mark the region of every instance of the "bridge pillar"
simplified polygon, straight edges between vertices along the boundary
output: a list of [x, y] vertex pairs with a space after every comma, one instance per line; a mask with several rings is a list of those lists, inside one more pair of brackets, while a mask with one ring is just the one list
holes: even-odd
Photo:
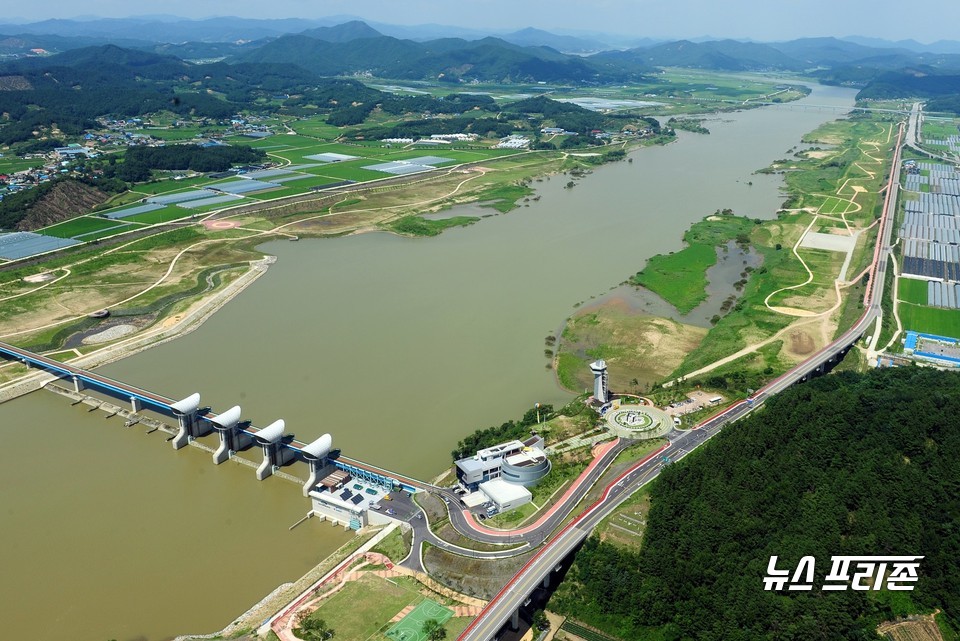
[[277, 468], [293, 460], [296, 455], [295, 451], [284, 446], [285, 430], [285, 422], [280, 419], [257, 431], [252, 438], [263, 450], [263, 461], [257, 469], [256, 475], [258, 480], [263, 480], [272, 475]]
[[245, 449], [250, 445], [252, 440], [250, 436], [240, 431], [241, 430], [235, 427], [230, 429], [218, 429], [221, 441], [219, 446], [213, 455], [213, 460], [214, 464], [218, 465], [227, 460], [238, 451]]
[[328, 456], [332, 445], [332, 439], [329, 434], [324, 434], [323, 436], [307, 445], [301, 451], [301, 455], [304, 461], [308, 463], [310, 470], [309, 477], [303, 487], [303, 496], [308, 496], [310, 491], [316, 486], [320, 479], [322, 474], [329, 466]]
[[295, 452], [279, 443], [270, 443], [262, 446], [264, 457], [263, 461], [258, 468], [256, 474], [258, 480], [263, 480], [272, 475], [276, 469], [294, 460], [295, 456]]
[[550, 587], [550, 579], [551, 575], [549, 572], [544, 578], [542, 584], [542, 588], [546, 589]]
[[207, 422], [201, 425], [197, 418], [200, 397], [198, 392], [170, 406], [179, 421], [179, 432], [172, 441], [173, 447], [176, 450], [183, 448], [193, 439], [207, 433], [212, 429]]
[[[227, 460], [231, 454], [239, 450], [243, 444], [238, 427], [241, 416], [241, 410], [240, 406], [234, 406], [225, 412], [210, 419], [214, 427], [220, 433], [220, 445], [213, 455], [213, 462], [218, 465]], [[246, 436], [246, 442], [248, 446], [250, 437]]]
[[83, 380], [76, 376], [73, 376], [72, 379], [75, 393], [79, 393], [84, 390], [84, 384]]
[[516, 610], [512, 613], [510, 621], [510, 625], [513, 630], [519, 630], [519, 610]]
[[137, 397], [131, 396], [130, 399], [131, 408], [131, 412], [136, 413], [142, 410], [142, 404], [141, 400]]
[[182, 414], [177, 416], [179, 424], [179, 431], [172, 441], [173, 447], [176, 450], [183, 448], [189, 443], [192, 432], [192, 426], [194, 422], [194, 417], [191, 415]]

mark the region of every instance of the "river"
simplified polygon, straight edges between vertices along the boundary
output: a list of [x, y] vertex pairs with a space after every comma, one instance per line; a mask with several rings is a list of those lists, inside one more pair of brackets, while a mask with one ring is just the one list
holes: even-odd
[[[710, 135], [680, 133], [679, 143], [633, 152], [631, 161], [603, 166], [568, 189], [566, 175], [535, 183], [539, 201], [426, 240], [374, 233], [337, 239], [269, 242], [260, 249], [279, 258], [265, 275], [192, 334], [100, 369], [103, 373], [174, 398], [197, 391], [218, 411], [237, 403], [258, 426], [283, 417], [290, 431], [306, 442], [328, 431], [346, 455], [427, 480], [443, 469], [457, 440], [473, 430], [517, 417], [536, 402], [564, 404], [571, 396], [558, 387], [544, 357], [544, 341], [579, 304], [603, 293], [643, 267], [649, 256], [680, 249], [680, 236], [691, 223], [722, 207], [750, 217], [770, 218], [783, 199], [779, 177], [752, 174], [796, 145], [803, 134], [836, 117], [832, 111], [781, 106], [719, 116], [706, 122]], [[233, 464], [213, 467], [208, 454], [194, 449], [174, 452], [163, 438], [69, 405], [62, 397], [40, 393], [0, 406], [0, 428], [7, 444], [0, 508], [5, 524], [0, 597], [7, 608], [7, 635], [40, 639], [161, 639], [179, 632], [216, 630], [279, 583], [303, 572], [345, 539], [345, 534], [312, 522], [286, 532], [309, 507], [295, 486], [275, 478], [258, 484], [251, 469]], [[806, 104], [852, 106], [853, 90], [816, 86]], [[488, 214], [493, 211], [467, 205], [456, 212]]]

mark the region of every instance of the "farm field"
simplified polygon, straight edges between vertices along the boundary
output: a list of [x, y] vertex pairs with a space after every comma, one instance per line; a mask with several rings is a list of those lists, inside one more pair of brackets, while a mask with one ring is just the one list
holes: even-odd
[[898, 282], [898, 300], [919, 305], [926, 305], [928, 301], [928, 286], [926, 281], [907, 278], [901, 278]]
[[106, 219], [97, 217], [87, 216], [74, 218], [41, 230], [43, 234], [63, 238], [73, 238], [78, 236], [106, 230], [125, 225], [122, 221]]
[[902, 303], [899, 307], [899, 315], [905, 330], [913, 331], [943, 336], [960, 338], [960, 310], [935, 308], [908, 303]]

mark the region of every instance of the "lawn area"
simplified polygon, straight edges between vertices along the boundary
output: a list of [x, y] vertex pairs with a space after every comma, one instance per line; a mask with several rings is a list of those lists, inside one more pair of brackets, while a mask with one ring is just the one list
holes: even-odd
[[[313, 171], [321, 176], [328, 177], [334, 180], [353, 180], [359, 182], [394, 177], [388, 173], [364, 169], [359, 162], [355, 161], [351, 164], [330, 163], [322, 168], [317, 168]], [[367, 165], [377, 164], [380, 161], [374, 160], [369, 160], [361, 164]]]
[[485, 525], [495, 528], [506, 529], [516, 528], [538, 510], [533, 503], [526, 503], [516, 508], [489, 518], [485, 521]]
[[[392, 641], [385, 633], [395, 625], [389, 621], [408, 605], [415, 606], [424, 602], [425, 598], [421, 593], [423, 587], [412, 579], [402, 576], [388, 580], [366, 573], [359, 580], [350, 582], [342, 589], [324, 601], [309, 618], [322, 619], [337, 633], [335, 638], [353, 641]], [[447, 632], [447, 639], [455, 639], [472, 622], [472, 617], [453, 617], [443, 625]], [[445, 607], [449, 607], [444, 599], [434, 596], [435, 600]]]
[[76, 236], [113, 228], [124, 225], [122, 221], [86, 216], [71, 219], [43, 229], [38, 232], [40, 233], [61, 238], [72, 238]]
[[948, 136], [958, 134], [958, 130], [957, 121], [937, 118], [925, 118], [923, 121], [922, 132], [924, 140], [932, 139], [933, 140], [945, 140]]
[[630, 499], [619, 507], [599, 524], [596, 531], [603, 541], [639, 550], [645, 528], [650, 507], [649, 486], [645, 486], [632, 495]]
[[960, 338], [960, 310], [934, 308], [907, 303], [899, 305], [899, 315], [905, 330], [920, 332], [955, 338]]
[[927, 305], [928, 301], [928, 285], [927, 281], [919, 280], [908, 278], [900, 278], [898, 282], [898, 300], [919, 305]]
[[146, 195], [155, 195], [175, 191], [186, 188], [210, 183], [212, 180], [205, 176], [194, 176], [196, 177], [186, 178], [179, 180], [167, 179], [156, 182], [137, 185], [133, 193], [138, 193]]
[[373, 548], [373, 552], [384, 554], [395, 563], [399, 562], [407, 556], [410, 550], [410, 546], [399, 528], [397, 528], [389, 535]]
[[43, 166], [45, 160], [41, 159], [29, 159], [18, 157], [12, 152], [4, 152], [0, 157], [0, 173], [5, 174], [9, 174], [35, 167]]
[[356, 581], [349, 582], [345, 587], [324, 601], [310, 617], [312, 619], [323, 619], [336, 633], [336, 638], [347, 640], [365, 641], [378, 632], [385, 632], [391, 625], [390, 620], [406, 606], [420, 603], [424, 598], [409, 580], [398, 579], [392, 583], [368, 573], [362, 576]]

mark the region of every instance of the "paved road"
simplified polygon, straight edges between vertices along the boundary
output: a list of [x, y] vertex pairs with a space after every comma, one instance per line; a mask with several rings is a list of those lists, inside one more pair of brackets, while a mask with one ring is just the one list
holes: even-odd
[[[740, 402], [700, 424], [698, 428], [675, 436], [665, 453], [673, 460], [678, 460], [719, 432], [723, 426], [740, 418], [767, 399], [799, 381], [805, 380], [847, 351], [865, 332], [880, 314], [880, 299], [882, 295], [899, 184], [900, 155], [904, 137], [904, 128], [901, 124], [895, 149], [871, 271], [865, 298], [867, 302], [865, 312], [851, 328], [829, 345], [804, 362], [766, 386], [749, 400]], [[491, 601], [472, 624], [459, 636], [458, 641], [488, 641], [495, 638], [499, 631], [522, 605], [528, 596], [559, 563], [587, 537], [594, 527], [643, 485], [657, 476], [662, 462], [655, 458], [637, 464], [605, 488], [601, 497], [548, 542]]]
[[605, 472], [620, 453], [636, 441], [621, 439], [592, 462], [589, 468], [550, 510], [532, 525], [513, 531], [500, 531], [494, 532], [479, 526], [459, 508], [461, 498], [450, 490], [433, 486], [431, 493], [446, 499], [451, 523], [460, 534], [469, 539], [486, 543], [503, 545], [503, 550], [479, 551], [458, 546], [435, 535], [430, 529], [426, 514], [422, 511], [408, 520], [414, 531], [413, 552], [399, 564], [423, 572], [421, 553], [422, 543], [427, 542], [453, 553], [475, 558], [504, 558], [526, 553], [540, 545], [572, 511]]
[[543, 542], [572, 511], [605, 472], [621, 452], [637, 442], [629, 439], [620, 439], [617, 443], [592, 462], [586, 473], [578, 479], [578, 483], [568, 490], [548, 512], [532, 525], [512, 531], [497, 532], [477, 525], [472, 516], [468, 516], [465, 510], [458, 509], [460, 497], [449, 490], [442, 490], [442, 495], [449, 501], [451, 525], [463, 536], [487, 543], [503, 543], [507, 540], [514, 541], [524, 541], [536, 546]]

